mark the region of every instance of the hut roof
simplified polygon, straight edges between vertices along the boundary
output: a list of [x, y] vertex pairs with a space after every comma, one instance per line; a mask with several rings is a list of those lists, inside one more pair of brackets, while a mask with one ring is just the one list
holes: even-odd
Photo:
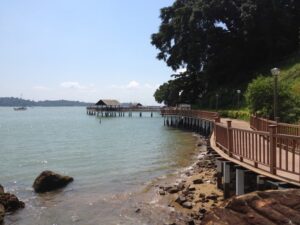
[[140, 103], [135, 103], [129, 102], [131, 103], [121, 103], [121, 106], [125, 108], [136, 107], [140, 107], [143, 105]]
[[121, 104], [116, 100], [102, 99], [100, 99], [95, 105], [110, 106], [118, 106]]

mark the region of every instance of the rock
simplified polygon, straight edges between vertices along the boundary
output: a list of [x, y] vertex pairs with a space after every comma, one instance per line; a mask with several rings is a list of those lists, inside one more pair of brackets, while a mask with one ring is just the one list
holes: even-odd
[[3, 194], [4, 192], [4, 188], [0, 183], [0, 194]]
[[200, 208], [199, 211], [199, 213], [204, 214], [206, 213], [206, 209], [204, 208]]
[[161, 195], [165, 195], [165, 191], [161, 190], [159, 190], [159, 194]]
[[182, 196], [180, 196], [174, 201], [181, 205], [185, 202], [187, 201], [186, 197], [185, 197], [181, 195]]
[[189, 171], [188, 170], [185, 174], [187, 177], [188, 175], [188, 177], [192, 175], [193, 174]]
[[179, 191], [178, 187], [174, 187], [176, 186], [172, 187], [172, 188], [168, 190], [168, 193], [172, 194], [176, 193], [180, 192]]
[[199, 196], [201, 199], [205, 198], [206, 196], [204, 193], [200, 193]]
[[23, 208], [25, 207], [25, 203], [19, 200], [15, 195], [8, 193], [1, 193], [0, 196], [0, 205], [1, 205], [5, 208], [5, 212], [12, 212], [18, 209]]
[[214, 194], [210, 194], [212, 195], [208, 195], [206, 198], [206, 199], [215, 200], [213, 201], [217, 200], [218, 196]]
[[137, 213], [139, 213], [141, 210], [142, 209], [138, 208], [134, 211]]
[[179, 190], [183, 190], [185, 187], [184, 183], [182, 182], [177, 185], [177, 186]]
[[173, 187], [171, 186], [165, 186], [167, 187], [163, 187], [163, 190], [167, 192]]
[[0, 224], [2, 224], [4, 219], [5, 213], [5, 209], [3, 205], [1, 203], [0, 205]]
[[193, 221], [192, 219], [187, 221], [187, 225], [195, 225], [194, 219]]
[[51, 191], [64, 187], [68, 184], [73, 181], [73, 178], [68, 176], [63, 176], [59, 174], [55, 173], [51, 171], [43, 171], [35, 180], [33, 184], [33, 189], [34, 187], [35, 192], [40, 193]]
[[202, 220], [203, 220], [205, 215], [201, 213], [200, 212], [199, 219]]
[[187, 188], [189, 189], [187, 190], [191, 191], [195, 191], [197, 189], [193, 186], [191, 186]]
[[187, 201], [188, 202], [184, 202], [182, 205], [183, 207], [188, 209], [192, 209], [193, 207], [192, 203]]
[[203, 180], [201, 179], [197, 179], [193, 181], [193, 184], [202, 184], [203, 182]]

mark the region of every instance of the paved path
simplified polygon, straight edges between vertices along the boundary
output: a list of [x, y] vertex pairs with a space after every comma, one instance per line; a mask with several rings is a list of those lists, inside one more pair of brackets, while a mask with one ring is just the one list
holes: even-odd
[[250, 127], [250, 126], [249, 122], [241, 120], [226, 118], [221, 118], [221, 123], [225, 125], [227, 125], [227, 121], [230, 120], [232, 121], [232, 127], [242, 129], [249, 130], [253, 130]]

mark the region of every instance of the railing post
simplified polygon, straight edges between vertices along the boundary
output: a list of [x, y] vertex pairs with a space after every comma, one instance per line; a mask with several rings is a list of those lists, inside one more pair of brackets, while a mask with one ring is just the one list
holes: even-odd
[[276, 137], [275, 137], [277, 129], [277, 125], [269, 125], [270, 143], [270, 173], [272, 174], [276, 174], [276, 150], [277, 144]]
[[233, 142], [232, 131], [231, 127], [232, 123], [232, 121], [228, 120], [227, 123], [227, 135], [228, 151], [228, 155], [231, 156], [232, 156], [233, 146]]
[[216, 142], [217, 134], [217, 123], [220, 123], [220, 117], [215, 117], [214, 124], [214, 136]]

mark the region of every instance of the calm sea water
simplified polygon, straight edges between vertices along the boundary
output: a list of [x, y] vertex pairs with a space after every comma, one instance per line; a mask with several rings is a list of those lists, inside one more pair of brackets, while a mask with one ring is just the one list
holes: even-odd
[[[101, 124], [99, 118], [87, 115], [84, 107], [45, 108], [36, 107], [21, 112], [15, 111], [11, 108], [0, 108], [0, 183], [10, 192], [17, 194], [26, 204], [26, 208], [6, 217], [5, 225], [12, 224], [24, 225], [35, 224], [39, 225], [98, 224], [156, 224], [151, 211], [142, 214], [132, 213], [136, 207], [141, 207], [147, 205], [151, 208], [152, 196], [147, 193], [147, 185], [163, 175], [168, 175], [189, 164], [195, 148], [195, 137], [190, 133], [168, 128], [163, 126], [163, 120], [157, 112], [152, 119], [149, 114], [144, 113], [142, 119], [136, 114], [132, 117], [101, 118]], [[42, 171], [46, 169], [73, 176], [75, 181], [64, 189], [53, 193], [41, 194], [35, 194], [31, 187], [36, 176]]]

